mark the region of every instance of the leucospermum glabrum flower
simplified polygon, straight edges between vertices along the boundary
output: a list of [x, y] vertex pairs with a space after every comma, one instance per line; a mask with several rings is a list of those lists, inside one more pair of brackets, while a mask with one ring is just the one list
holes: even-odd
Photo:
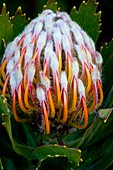
[[101, 75], [102, 58], [100, 53], [96, 51], [95, 46], [93, 41], [87, 34], [77, 23], [72, 21], [68, 14], [64, 12], [57, 12], [55, 13], [50, 10], [46, 10], [41, 13], [39, 17], [31, 21], [21, 34], [15, 38], [12, 42], [8, 44], [3, 57], [0, 68], [0, 80], [1, 92], [3, 96], [11, 100], [12, 107], [14, 115], [16, 121], [21, 122], [26, 121], [26, 119], [22, 118], [18, 112], [17, 107], [21, 109], [23, 114], [26, 114], [28, 118], [34, 116], [39, 124], [40, 124], [40, 117], [42, 117], [41, 121], [41, 125], [48, 135], [52, 126], [58, 125], [58, 123], [62, 125], [66, 124], [73, 127], [80, 129], [85, 128], [88, 124], [88, 118], [90, 114], [102, 104], [103, 98]]

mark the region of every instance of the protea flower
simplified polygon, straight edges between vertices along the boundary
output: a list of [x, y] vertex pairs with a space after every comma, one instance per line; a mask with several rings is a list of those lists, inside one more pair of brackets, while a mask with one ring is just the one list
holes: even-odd
[[66, 124], [73, 127], [80, 129], [85, 128], [88, 124], [88, 116], [96, 109], [102, 104], [103, 98], [101, 75], [102, 58], [99, 52], [95, 48], [94, 42], [87, 34], [77, 23], [72, 21], [68, 14], [63, 12], [57, 12], [55, 13], [50, 10], [45, 10], [35, 19], [31, 21], [29, 25], [25, 28], [23, 32], [18, 36], [9, 44], [8, 44], [4, 54], [0, 69], [0, 84], [2, 91], [3, 96], [11, 100], [12, 107], [15, 119], [19, 122], [26, 121], [26, 119], [21, 117], [20, 112], [16, 111], [21, 109], [23, 113], [27, 114], [27, 118], [35, 117], [38, 125], [38, 119], [41, 115], [42, 119], [41, 123], [43, 130], [44, 128], [47, 134], [51, 133], [50, 132], [50, 127], [60, 124]]

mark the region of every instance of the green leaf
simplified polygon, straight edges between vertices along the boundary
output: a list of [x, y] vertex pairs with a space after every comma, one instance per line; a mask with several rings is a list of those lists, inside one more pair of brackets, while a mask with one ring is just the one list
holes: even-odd
[[61, 11], [66, 11], [66, 12], [70, 11], [70, 2], [65, 0], [57, 0], [58, 4], [58, 10]]
[[113, 53], [108, 59], [106, 63], [103, 67], [103, 77], [105, 81], [104, 83], [103, 81], [103, 86], [104, 92], [107, 96], [109, 92], [113, 85], [113, 70], [112, 72], [113, 64]]
[[49, 9], [50, 9], [55, 12], [56, 12], [57, 8], [57, 2], [54, 1], [56, 0], [48, 0], [46, 5], [44, 5], [44, 10]]
[[6, 43], [10, 43], [8, 42], [12, 41], [13, 37], [13, 32], [12, 23], [10, 21], [9, 17], [9, 13], [7, 12], [6, 14], [6, 6], [7, 5], [3, 4], [3, 8], [0, 16], [0, 58], [1, 58], [3, 53], [2, 40], [4, 39]]
[[11, 124], [10, 113], [9, 109], [7, 107], [7, 102], [5, 98], [1, 96], [0, 97], [0, 104], [1, 108], [0, 109], [0, 113], [2, 116], [3, 123], [2, 124], [5, 128], [12, 144], [13, 150], [17, 153], [25, 157], [26, 158], [30, 159], [30, 157], [33, 157], [32, 152], [33, 154], [34, 148], [34, 147], [22, 145], [16, 142], [17, 141], [13, 139], [12, 132]]
[[6, 114], [10, 112], [9, 111], [7, 104], [7, 99], [5, 98], [1, 95], [0, 96], [0, 117], [2, 114]]
[[96, 11], [97, 7], [98, 3], [97, 3], [93, 0], [89, 0], [86, 4], [84, 0], [80, 6], [78, 11], [77, 12], [76, 7], [72, 7], [74, 8], [72, 9], [70, 14], [71, 18], [81, 26], [93, 40], [96, 43], [98, 39], [100, 33], [99, 29], [100, 31], [100, 24], [101, 26], [100, 22], [101, 12], [100, 10], [97, 14]]
[[85, 132], [79, 131], [78, 132], [75, 128], [71, 130], [72, 131], [68, 133], [70, 134], [65, 135], [61, 141], [63, 141], [64, 144], [69, 147], [76, 148], [80, 142], [84, 133]]
[[101, 55], [102, 53], [103, 61], [104, 66], [105, 65], [111, 55], [113, 55], [113, 38], [108, 45], [108, 43], [105, 43], [100, 49]]
[[103, 122], [106, 122], [110, 115], [113, 110], [113, 108], [109, 108], [107, 109], [100, 109], [98, 112], [99, 117], [103, 120], [105, 121]]
[[[19, 169], [24, 170], [35, 170], [35, 168], [30, 161], [27, 160], [21, 156], [21, 157], [17, 155], [16, 156], [13, 152], [13, 158], [10, 157], [9, 159], [5, 157], [6, 158], [2, 157], [1, 159], [2, 161], [3, 169], [1, 170], [21, 170]], [[7, 152], [9, 155], [8, 151]]]
[[62, 170], [74, 170], [74, 165], [71, 163], [67, 161], [69, 160], [65, 157], [57, 156], [59, 157], [49, 157], [51, 156], [48, 157], [42, 161], [41, 162], [38, 169], [41, 170], [47, 169], [47, 166], [49, 170], [54, 170], [52, 169], [57, 170], [59, 170], [57, 169]]
[[0, 170], [3, 170], [3, 167], [1, 159], [0, 160]]
[[[113, 109], [111, 109], [111, 112], [109, 118], [106, 123], [104, 122], [99, 118], [96, 119], [87, 129], [83, 136], [81, 141], [78, 146], [78, 147], [83, 146], [88, 146], [92, 144], [94, 144], [101, 139], [106, 137], [106, 136], [112, 132], [113, 132], [112, 124], [113, 118]], [[106, 111], [106, 115], [109, 114], [108, 110], [104, 110], [105, 113]]]
[[113, 106], [113, 84], [110, 90], [108, 94], [107, 92], [107, 96], [102, 105], [102, 108], [109, 108]]
[[13, 36], [15, 37], [20, 33], [22, 32], [25, 27], [27, 23], [26, 18], [26, 14], [22, 14], [22, 10], [21, 7], [18, 7], [17, 12], [16, 10], [15, 16], [11, 17], [11, 22], [13, 25]]
[[67, 148], [66, 146], [50, 145], [43, 145], [45, 146], [38, 147], [34, 152], [34, 153], [37, 157], [40, 162], [42, 160], [49, 156], [52, 157], [63, 156], [67, 157], [69, 162], [72, 162], [75, 166], [79, 165], [79, 163], [81, 160], [80, 156], [81, 152], [79, 149], [77, 149]]
[[[113, 133], [110, 134], [110, 135], [106, 137], [102, 140], [99, 140], [92, 145], [88, 146], [89, 147], [84, 147], [83, 145], [82, 152], [82, 157], [84, 161], [82, 162], [81, 163], [79, 168], [76, 169], [79, 170], [96, 170], [98, 169], [103, 170], [108, 168], [113, 162], [113, 140], [112, 142]], [[104, 130], [103, 133], [105, 133]]]

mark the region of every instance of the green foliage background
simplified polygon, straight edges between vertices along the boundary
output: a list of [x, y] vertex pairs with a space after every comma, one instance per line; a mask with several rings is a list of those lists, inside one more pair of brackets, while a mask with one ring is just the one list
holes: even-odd
[[[0, 19], [0, 60], [1, 60], [7, 43], [14, 39], [14, 37], [18, 35], [29, 22], [29, 17], [32, 19], [38, 15], [43, 9], [50, 8], [54, 10], [60, 7], [60, 10], [67, 11], [70, 15], [72, 19], [79, 23], [82, 28], [90, 35], [96, 44], [98, 49], [101, 53], [103, 57], [103, 77], [104, 101], [102, 106], [99, 111], [95, 111], [95, 114], [90, 115], [90, 122], [88, 128], [81, 130], [72, 129], [69, 133], [64, 135], [60, 134], [52, 134], [48, 136], [44, 134], [38, 135], [36, 131], [33, 131], [29, 124], [21, 123], [21, 124], [16, 122], [13, 117], [12, 110], [9, 110], [6, 99], [0, 96], [0, 169], [9, 170], [32, 170], [37, 169], [42, 170], [49, 169], [72, 170], [70, 169], [79, 170], [88, 170], [107, 169], [111, 168], [113, 161], [113, 74], [112, 70], [113, 64], [113, 42], [112, 38], [113, 34], [113, 0], [106, 0], [108, 1], [101, 0], [99, 6], [94, 0], [90, 0], [86, 3], [81, 0], [72, 0], [68, 1], [64, 0], [59, 0], [57, 5], [54, 0], [49, 0], [47, 3], [47, 0], [25, 0], [21, 1], [19, 0], [15, 1], [1, 0], [0, 3], [0, 8], [1, 12]], [[4, 4], [2, 8], [2, 3], [6, 3], [6, 5]], [[102, 10], [102, 14], [98, 11]], [[10, 10], [10, 13], [6, 12]], [[47, 6], [43, 5], [47, 4]], [[22, 8], [18, 6], [22, 6]], [[108, 41], [108, 43], [104, 42]]]

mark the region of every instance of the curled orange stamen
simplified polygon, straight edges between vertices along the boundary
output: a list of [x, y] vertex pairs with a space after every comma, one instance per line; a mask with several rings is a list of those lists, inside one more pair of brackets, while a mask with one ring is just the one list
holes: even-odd
[[63, 115], [63, 117], [61, 121], [63, 123], [65, 123], [67, 121], [68, 113], [68, 104], [67, 99], [66, 92], [63, 88], [62, 94], [63, 106], [64, 110]]
[[87, 84], [86, 91], [87, 95], [88, 93], [91, 88], [91, 76], [87, 66], [85, 62], [85, 66], [84, 64], [85, 68], [87, 80]]
[[43, 72], [46, 76], [47, 68], [47, 62], [45, 62]]
[[72, 63], [71, 58], [69, 54], [67, 54], [67, 71], [68, 79], [68, 83], [70, 83], [72, 76]]
[[5, 80], [5, 69], [7, 62], [6, 58], [5, 58], [1, 66], [1, 70], [0, 68], [1, 74], [3, 79]]
[[35, 61], [36, 57], [37, 59], [38, 53], [38, 49], [36, 49], [35, 54], [33, 56], [32, 60]]
[[37, 35], [35, 34], [32, 40], [32, 44], [33, 42], [35, 46], [36, 43], [37, 37]]
[[22, 99], [22, 84], [20, 82], [18, 89], [18, 97], [19, 105], [21, 109], [24, 113], [28, 113], [28, 111], [24, 106]]
[[28, 66], [28, 62], [25, 66], [24, 77], [24, 82], [23, 80], [24, 86], [24, 90], [26, 88], [27, 82], [27, 74]]
[[24, 95], [24, 102], [26, 107], [31, 110], [34, 110], [35, 108], [29, 104], [28, 97], [29, 87], [29, 83], [27, 83]]
[[93, 90], [94, 96], [93, 97], [93, 101], [91, 105], [88, 109], [89, 114], [90, 113], [95, 109], [97, 102], [97, 91], [95, 85], [93, 83]]
[[55, 108], [54, 104], [50, 90], [48, 92], [48, 98], [51, 110], [51, 117], [54, 118], [55, 114]]
[[28, 119], [23, 119], [19, 117], [18, 116], [16, 109], [16, 93], [14, 91], [13, 98], [13, 111], [14, 117], [17, 122], [26, 122], [27, 120]]
[[98, 79], [97, 84], [99, 91], [100, 95], [100, 99], [97, 105], [97, 107], [100, 107], [103, 101], [104, 95], [103, 97], [103, 92], [100, 80], [99, 81]]
[[0, 77], [0, 86], [3, 87], [4, 87], [4, 85], [1, 79], [1, 74]]
[[18, 46], [22, 46], [24, 40], [25, 34], [21, 37], [21, 38], [19, 42]]
[[34, 78], [34, 82], [36, 83], [40, 80], [39, 75], [40, 65], [39, 56], [40, 58], [39, 54], [40, 56], [39, 52], [38, 48], [37, 48], [33, 57], [32, 60], [33, 61], [37, 64], [35, 64], [36, 71], [37, 75], [36, 73], [36, 78]]
[[8, 74], [5, 81], [2, 92], [2, 94], [5, 98], [6, 94], [6, 91], [8, 83], [10, 76], [9, 74]]
[[45, 103], [45, 101], [42, 102], [42, 107], [45, 121], [46, 129], [46, 133], [49, 134], [50, 132], [50, 126], [48, 118], [48, 115]]
[[49, 68], [49, 63], [45, 60], [44, 65], [43, 72], [49, 79], [50, 75]]
[[21, 68], [22, 65], [22, 62], [25, 54], [26, 52], [26, 45], [22, 50], [19, 62]]
[[82, 125], [73, 123], [71, 123], [72, 126], [79, 129], [83, 129], [87, 127], [88, 123], [88, 112], [86, 102], [84, 97], [82, 96], [81, 102], [82, 102], [83, 109], [84, 117], [84, 123]]
[[59, 71], [61, 74], [62, 66], [62, 62], [61, 49], [60, 44], [58, 47], [57, 54], [58, 52], [57, 56], [58, 54], [59, 67]]
[[61, 99], [60, 86], [58, 77], [58, 73], [56, 71], [55, 78], [55, 89], [54, 89], [56, 92], [55, 97], [56, 95], [56, 103], [57, 107], [59, 107], [61, 103]]
[[72, 93], [73, 96], [72, 99], [72, 104], [70, 109], [68, 110], [71, 112], [73, 112], [75, 109], [77, 101], [77, 86], [75, 76], [73, 79], [72, 86], [73, 95]]

